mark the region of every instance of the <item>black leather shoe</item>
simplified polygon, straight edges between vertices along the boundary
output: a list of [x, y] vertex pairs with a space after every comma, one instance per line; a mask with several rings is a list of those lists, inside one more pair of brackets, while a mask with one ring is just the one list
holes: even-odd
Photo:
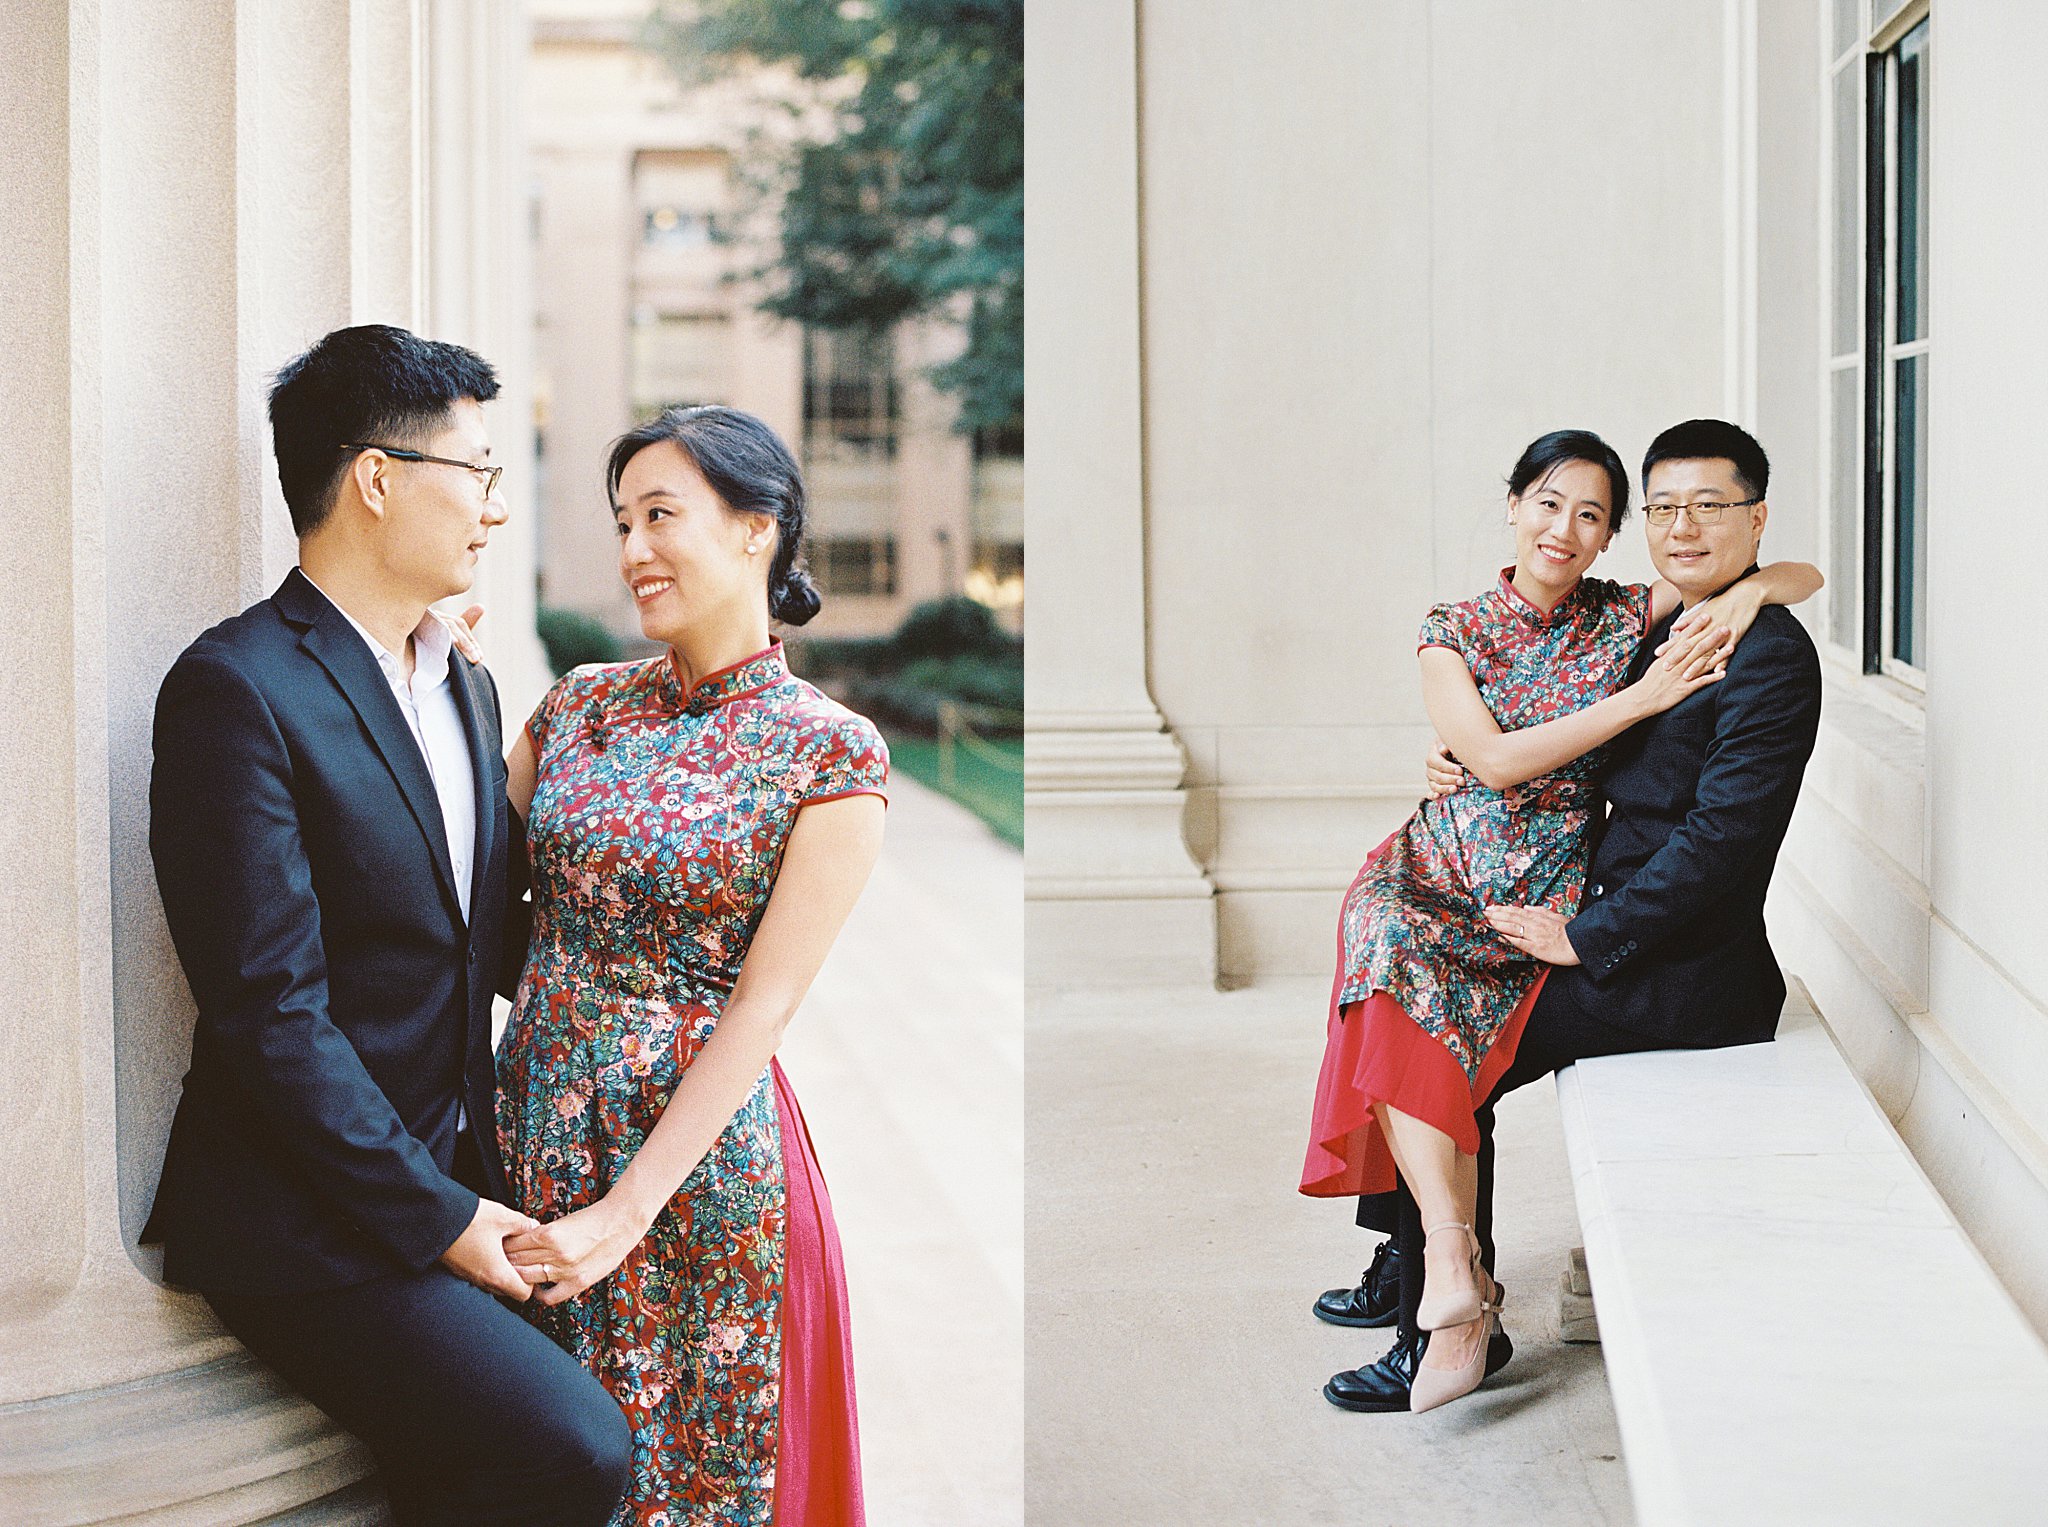
[[1390, 1239], [1381, 1243], [1356, 1287], [1328, 1290], [1316, 1299], [1314, 1306], [1315, 1317], [1332, 1324], [1348, 1327], [1383, 1328], [1394, 1324], [1398, 1314], [1401, 1256]]
[[[1410, 1392], [1417, 1365], [1427, 1344], [1428, 1332], [1418, 1332], [1401, 1338], [1385, 1356], [1372, 1365], [1335, 1374], [1324, 1387], [1323, 1395], [1330, 1403], [1344, 1409], [1369, 1413], [1404, 1412], [1410, 1408]], [[1489, 1340], [1485, 1370], [1489, 1377], [1504, 1367], [1513, 1355], [1512, 1342], [1503, 1330]]]

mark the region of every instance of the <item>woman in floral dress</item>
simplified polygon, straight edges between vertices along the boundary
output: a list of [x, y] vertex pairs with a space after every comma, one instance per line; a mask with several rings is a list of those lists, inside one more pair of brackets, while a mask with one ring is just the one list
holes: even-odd
[[807, 621], [820, 601], [797, 562], [805, 516], [799, 469], [772, 430], [736, 409], [674, 408], [616, 443], [608, 466], [622, 573], [660, 658], [576, 669], [548, 692], [509, 762], [511, 800], [527, 821], [535, 900], [534, 936], [500, 1055], [499, 1128], [519, 1207], [545, 1224], [507, 1241], [508, 1257], [536, 1287], [533, 1318], [607, 1385], [634, 1428], [634, 1478], [614, 1522], [642, 1527], [837, 1527], [864, 1522], [844, 1288], [832, 1211], [802, 1117], [773, 1052], [879, 854], [888, 756], [874, 726], [791, 675], [768, 623]]
[[1500, 1296], [1479, 1264], [1471, 1223], [1477, 1185], [1475, 1112], [1507, 1069], [1546, 970], [1501, 939], [1483, 916], [1486, 906], [1542, 906], [1571, 917], [1584, 887], [1603, 743], [1721, 677], [1727, 657], [1764, 602], [1796, 603], [1819, 588], [1819, 571], [1803, 564], [1775, 564], [1685, 613], [1669, 648], [1633, 685], [1624, 683], [1644, 635], [1679, 603], [1670, 583], [1626, 586], [1584, 576], [1628, 512], [1628, 476], [1614, 450], [1588, 431], [1557, 431], [1531, 444], [1508, 479], [1517, 561], [1487, 593], [1428, 611], [1417, 642], [1430, 719], [1470, 774], [1465, 788], [1425, 803], [1369, 857], [1344, 900], [1326, 1046], [1301, 1192], [1320, 1197], [1390, 1192], [1399, 1172], [1420, 1205], [1428, 1239], [1420, 1326], [1436, 1332], [1413, 1379], [1410, 1408], [1424, 1411], [1478, 1384]]

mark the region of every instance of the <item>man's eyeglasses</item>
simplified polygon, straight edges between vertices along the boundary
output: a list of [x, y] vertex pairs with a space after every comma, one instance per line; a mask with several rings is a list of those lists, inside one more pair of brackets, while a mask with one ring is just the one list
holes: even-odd
[[493, 494], [504, 468], [498, 465], [482, 466], [452, 458], [444, 458], [410, 450], [369, 443], [346, 443], [343, 448], [352, 451], [376, 450], [398, 460], [457, 466], [483, 477], [484, 497], [488, 500]]
[[1760, 497], [1734, 503], [1708, 502], [1687, 505], [1681, 504], [1658, 504], [1646, 505], [1643, 511], [1646, 521], [1659, 527], [1671, 525], [1681, 511], [1685, 511], [1694, 525], [1704, 527], [1717, 524], [1728, 510], [1754, 506], [1762, 502]]

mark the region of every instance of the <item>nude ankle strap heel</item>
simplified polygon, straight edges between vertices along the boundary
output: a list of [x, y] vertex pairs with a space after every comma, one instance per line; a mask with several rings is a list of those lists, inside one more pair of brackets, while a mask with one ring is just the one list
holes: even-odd
[[1488, 1307], [1481, 1291], [1488, 1281], [1482, 1267], [1480, 1247], [1475, 1233], [1470, 1225], [1457, 1222], [1447, 1222], [1425, 1229], [1425, 1240], [1440, 1231], [1457, 1230], [1464, 1232], [1470, 1243], [1471, 1287], [1452, 1291], [1432, 1290], [1426, 1284], [1417, 1312], [1417, 1325], [1425, 1331], [1463, 1324], [1478, 1318]]

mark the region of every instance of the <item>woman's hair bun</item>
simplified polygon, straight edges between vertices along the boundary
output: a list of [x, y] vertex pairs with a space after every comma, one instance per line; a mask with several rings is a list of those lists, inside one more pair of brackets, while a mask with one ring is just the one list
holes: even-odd
[[790, 567], [770, 591], [770, 616], [788, 626], [800, 626], [811, 620], [821, 609], [821, 597], [808, 572], [799, 567]]

